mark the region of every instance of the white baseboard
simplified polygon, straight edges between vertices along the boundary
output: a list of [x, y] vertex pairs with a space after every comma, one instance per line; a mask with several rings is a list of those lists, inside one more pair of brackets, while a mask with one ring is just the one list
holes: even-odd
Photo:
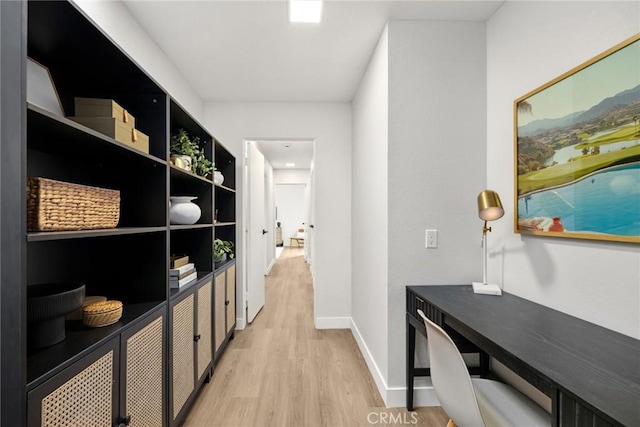
[[355, 324], [351, 318], [351, 328], [350, 328], [362, 355], [384, 402], [385, 402], [385, 406], [390, 407], [386, 404], [387, 400], [387, 390], [388, 388], [385, 380], [377, 365], [362, 336], [356, 324]]
[[235, 330], [244, 330], [246, 326], [246, 323], [244, 318], [237, 318], [236, 321], [236, 326]]
[[351, 325], [351, 317], [315, 317], [315, 325], [316, 329], [350, 329]]
[[[356, 325], [351, 318], [351, 331], [376, 385], [381, 396], [387, 408], [400, 407], [406, 407], [406, 387], [389, 387], [366, 344]], [[416, 386], [414, 389], [414, 407], [425, 406], [440, 406], [433, 387], [429, 386]]]
[[269, 275], [271, 270], [276, 263], [276, 259], [273, 259], [267, 269], [265, 273], [265, 276], [267, 276]]

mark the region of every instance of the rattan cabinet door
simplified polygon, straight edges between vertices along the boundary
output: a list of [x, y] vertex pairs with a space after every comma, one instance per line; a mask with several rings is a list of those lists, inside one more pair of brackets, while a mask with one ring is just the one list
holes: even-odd
[[174, 305], [172, 311], [172, 397], [171, 401], [172, 409], [172, 419], [175, 420], [192, 393], [195, 387], [194, 346], [194, 294], [192, 293]]
[[80, 426], [103, 427], [111, 427], [115, 420], [117, 384], [117, 362], [119, 347], [118, 339], [114, 339], [78, 361], [33, 390], [28, 395], [28, 427], [76, 427]]
[[236, 322], [236, 266], [232, 265], [227, 269], [226, 274], [226, 333], [228, 334], [234, 330]]
[[197, 370], [197, 378], [199, 379], [207, 372], [212, 360], [212, 337], [213, 333], [212, 328], [212, 282], [210, 281], [202, 285], [197, 292]]
[[125, 418], [129, 418], [129, 427], [160, 427], [164, 425], [163, 385], [164, 371], [164, 349], [163, 342], [164, 316], [160, 314], [146, 323], [138, 330], [122, 336], [123, 359], [122, 364], [124, 371], [121, 375], [123, 387], [121, 415]]
[[215, 352], [217, 353], [225, 338], [226, 327], [225, 324], [225, 304], [226, 298], [225, 294], [226, 278], [225, 272], [223, 272], [215, 277]]

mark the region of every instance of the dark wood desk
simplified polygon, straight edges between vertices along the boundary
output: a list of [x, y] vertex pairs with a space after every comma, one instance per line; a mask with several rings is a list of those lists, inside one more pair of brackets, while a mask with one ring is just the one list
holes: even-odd
[[640, 426], [640, 341], [507, 293], [499, 297], [474, 294], [471, 286], [407, 286], [407, 409], [413, 408], [413, 378], [428, 373], [424, 368], [416, 370], [414, 363], [416, 328], [425, 336], [424, 327], [416, 312], [421, 308], [431, 320], [460, 334], [471, 343], [515, 372], [551, 398], [553, 426]]

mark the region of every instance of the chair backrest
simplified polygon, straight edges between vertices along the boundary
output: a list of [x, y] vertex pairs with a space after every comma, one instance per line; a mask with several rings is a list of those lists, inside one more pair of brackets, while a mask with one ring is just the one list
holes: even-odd
[[466, 365], [459, 351], [447, 333], [440, 327], [425, 316], [424, 312], [418, 310], [419, 315], [423, 318], [426, 327], [431, 377], [436, 394], [445, 412], [460, 427], [484, 427], [485, 425], [480, 412], [475, 393]]

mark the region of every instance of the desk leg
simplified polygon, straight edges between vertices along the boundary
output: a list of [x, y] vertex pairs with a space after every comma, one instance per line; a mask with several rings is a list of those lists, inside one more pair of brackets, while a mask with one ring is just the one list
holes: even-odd
[[415, 349], [416, 331], [414, 326], [410, 322], [407, 313], [406, 324], [406, 359], [407, 381], [406, 407], [408, 411], [413, 411], [414, 379], [415, 357]]

